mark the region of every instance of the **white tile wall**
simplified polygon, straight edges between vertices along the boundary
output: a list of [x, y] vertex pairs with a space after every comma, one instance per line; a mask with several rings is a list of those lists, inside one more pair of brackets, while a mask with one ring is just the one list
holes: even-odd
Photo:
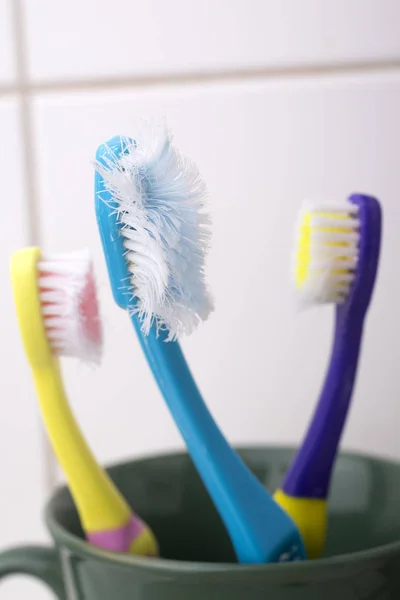
[[[9, 261], [11, 252], [27, 243], [27, 226], [26, 201], [23, 178], [21, 131], [19, 120], [19, 108], [15, 99], [0, 101], [0, 179], [2, 183], [3, 225], [0, 237], [0, 278], [1, 282], [0, 345], [0, 389], [1, 405], [0, 428], [0, 469], [1, 473], [0, 518], [1, 546], [26, 542], [40, 541], [46, 539], [40, 516], [45, 499], [43, 453], [41, 434], [35, 396], [18, 331], [9, 280]], [[19, 582], [11, 587], [7, 584], [0, 587], [0, 600], [16, 600], [24, 592], [31, 593], [31, 587]]]
[[12, 32], [11, 9], [11, 0], [0, 0], [0, 88], [4, 85], [9, 84], [15, 80], [15, 63], [12, 42]]
[[[326, 361], [331, 309], [299, 317], [293, 310], [288, 280], [292, 227], [303, 197], [344, 197], [354, 189], [368, 191], [382, 198], [387, 221], [381, 279], [370, 321], [354, 414], [347, 433], [347, 444], [364, 449], [400, 455], [398, 435], [388, 436], [387, 418], [394, 423], [398, 404], [388, 399], [385, 413], [375, 408], [383, 389], [394, 398], [400, 389], [395, 377], [396, 362], [380, 361], [381, 347], [372, 340], [384, 339], [387, 350], [395, 348], [396, 331], [388, 319], [382, 323], [382, 315], [395, 313], [400, 291], [386, 256], [395, 253], [400, 219], [397, 196], [400, 185], [397, 156], [400, 121], [392, 118], [400, 99], [400, 77], [395, 74], [314, 80], [244, 83], [144, 91], [41, 97], [35, 100], [36, 137], [38, 145], [41, 209], [44, 242], [49, 249], [87, 245], [93, 248], [102, 292], [107, 344], [102, 372], [83, 376], [81, 366], [70, 367], [68, 374], [76, 409], [103, 460], [177, 445], [180, 441], [146, 368], [127, 320], [111, 300], [93, 212], [93, 170], [90, 163], [97, 145], [115, 134], [134, 134], [131, 125], [138, 115], [167, 115], [178, 145], [196, 160], [210, 188], [214, 228], [214, 243], [208, 267], [218, 306], [214, 317], [185, 344], [204, 394], [229, 437], [236, 442], [298, 440], [314, 403]], [[382, 433], [370, 439], [373, 431]], [[134, 426], [139, 418], [142, 428]]]
[[[400, 222], [398, 141], [400, 137], [400, 4], [395, 0], [303, 0], [206, 0], [202, 2], [117, 0], [58, 3], [45, 0], [15, 2], [11, 21], [11, 0], [0, 0], [0, 171], [5, 222], [0, 240], [0, 275], [3, 286], [0, 321], [1, 395], [3, 399], [0, 421], [0, 465], [3, 483], [0, 498], [1, 547], [25, 540], [44, 539], [40, 508], [47, 494], [38, 410], [16, 328], [8, 279], [8, 263], [11, 250], [28, 242], [40, 243], [49, 252], [88, 245], [94, 253], [107, 345], [102, 369], [96, 371], [65, 360], [66, 383], [73, 407], [95, 452], [102, 462], [183, 446], [181, 440], [153, 382], [125, 314], [112, 303], [93, 213], [93, 169], [91, 163], [97, 145], [117, 133], [130, 134], [137, 116], [166, 116], [179, 146], [197, 162], [209, 186], [215, 234], [208, 269], [218, 308], [213, 317], [183, 344], [202, 391], [228, 438], [236, 442], [297, 442], [303, 431], [319, 390], [329, 349], [332, 312], [329, 308], [296, 315], [288, 277], [293, 225], [302, 198], [343, 197], [356, 189], [378, 195], [385, 210], [384, 245], [378, 286], [369, 318], [354, 404], [344, 441], [346, 446], [400, 458], [398, 427], [400, 419], [396, 314], [400, 291], [396, 267]], [[40, 588], [14, 582], [0, 585], [0, 600], [50, 597]]]
[[60, 9], [58, 3], [50, 0], [24, 0], [29, 44], [28, 50], [29, 70], [33, 79], [48, 80], [79, 79], [139, 75], [164, 75], [174, 73], [194, 73], [208, 71], [276, 68], [292, 65], [317, 65], [342, 62], [387, 60], [400, 57], [400, 4], [395, 0], [336, 0], [332, 3], [325, 0], [206, 0], [200, 2], [193, 0], [153, 0], [144, 2], [95, 0], [71, 0]]

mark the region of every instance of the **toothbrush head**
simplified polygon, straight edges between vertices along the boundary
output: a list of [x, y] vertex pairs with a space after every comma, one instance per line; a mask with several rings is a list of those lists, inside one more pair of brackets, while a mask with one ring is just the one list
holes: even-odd
[[208, 317], [212, 309], [212, 303], [205, 281], [205, 262], [210, 240], [210, 221], [205, 212], [206, 187], [193, 163], [181, 155], [172, 143], [171, 135], [163, 129], [143, 125], [139, 127], [134, 140], [117, 136], [99, 147], [96, 154], [95, 195], [96, 214], [114, 298], [118, 305], [139, 317], [143, 333], [147, 335], [152, 325], [168, 331], [168, 341], [190, 334], [200, 322]]
[[65, 355], [74, 356], [86, 361], [99, 363], [101, 354], [102, 334], [94, 275], [88, 250], [74, 253], [45, 256], [37, 263], [39, 292], [43, 322], [51, 349], [57, 355]]
[[352, 194], [344, 205], [332, 206], [305, 206], [300, 217], [295, 257], [294, 282], [301, 305], [332, 303], [349, 310], [355, 309], [361, 318], [368, 308], [372, 295], [378, 267], [381, 238], [381, 210], [379, 202], [374, 197], [358, 194]]
[[87, 251], [47, 256], [43, 256], [38, 248], [25, 248], [14, 252], [11, 262], [11, 275], [18, 320], [25, 349], [31, 366], [40, 367], [50, 363], [55, 356], [69, 355], [91, 362], [99, 362], [102, 348], [102, 333], [97, 301], [95, 284], [90, 257]]

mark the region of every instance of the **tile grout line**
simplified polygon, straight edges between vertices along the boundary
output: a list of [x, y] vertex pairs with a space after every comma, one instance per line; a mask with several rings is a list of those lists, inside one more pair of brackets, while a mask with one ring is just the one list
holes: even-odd
[[[400, 59], [389, 59], [380, 61], [370, 61], [317, 65], [292, 66], [277, 68], [270, 67], [256, 69], [252, 68], [237, 70], [174, 73], [143, 76], [102, 77], [90, 79], [73, 79], [61, 81], [29, 81], [25, 71], [24, 76], [16, 86], [12, 84], [0, 86], [0, 95], [20, 93], [26, 95], [41, 93], [87, 92], [98, 90], [104, 91], [125, 88], [139, 88], [144, 89], [154, 87], [216, 83], [231, 83], [248, 81], [289, 79], [298, 80], [303, 78], [338, 77], [345, 75], [354, 75], [382, 73], [400, 69]], [[22, 61], [23, 67], [26, 62]], [[15, 3], [19, 5], [19, 0]]]
[[[32, 108], [32, 97], [29, 91], [27, 71], [26, 50], [23, 17], [23, 10], [21, 0], [15, 0], [11, 2], [12, 8], [12, 22], [18, 86], [17, 91], [22, 140], [22, 163], [25, 180], [25, 204], [27, 219], [27, 235], [29, 245], [40, 246], [41, 239], [40, 222], [40, 214], [36, 173], [35, 147], [34, 140]], [[44, 474], [44, 484], [46, 496], [51, 493], [57, 482], [57, 464], [42, 421], [39, 414], [37, 416], [40, 434], [41, 450], [43, 458]]]

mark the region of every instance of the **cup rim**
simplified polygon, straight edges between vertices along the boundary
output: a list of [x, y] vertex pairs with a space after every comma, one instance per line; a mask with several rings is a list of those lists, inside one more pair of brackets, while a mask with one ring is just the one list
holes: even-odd
[[[348, 566], [350, 562], [355, 566], [360, 562], [380, 560], [395, 553], [400, 553], [400, 540], [392, 542], [364, 550], [310, 560], [282, 563], [254, 564], [218, 563], [179, 560], [157, 557], [145, 557], [114, 552], [94, 546], [64, 528], [55, 517], [55, 507], [57, 500], [67, 489], [68, 485], [62, 485], [55, 490], [47, 502], [44, 511], [45, 522], [55, 541], [61, 543], [81, 557], [109, 562], [122, 566], [140, 567], [149, 571], [167, 571], [171, 574], [182, 575], [215, 575], [229, 572], [231, 576], [234, 571], [238, 574], [261, 573], [271, 575], [273, 574], [287, 576], [305, 575], [311, 571], [315, 572], [340, 566]], [[133, 463], [140, 463], [165, 458], [175, 459], [189, 454], [184, 451], [174, 451], [147, 455], [129, 460], [112, 463], [105, 468], [113, 472], [125, 469]], [[400, 461], [390, 458], [354, 451], [340, 452], [341, 457], [371, 460], [400, 467]], [[276, 450], [293, 451], [294, 447], [273, 445], [259, 445], [249, 446], [236, 447], [237, 451], [245, 453], [263, 450]]]

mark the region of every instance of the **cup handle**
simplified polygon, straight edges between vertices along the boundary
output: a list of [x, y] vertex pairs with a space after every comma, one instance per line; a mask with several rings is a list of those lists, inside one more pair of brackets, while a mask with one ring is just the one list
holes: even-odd
[[45, 583], [54, 593], [59, 600], [66, 600], [60, 564], [57, 552], [54, 548], [43, 546], [35, 546], [22, 546], [9, 549], [0, 553], [0, 579], [15, 574], [20, 574], [32, 576]]

